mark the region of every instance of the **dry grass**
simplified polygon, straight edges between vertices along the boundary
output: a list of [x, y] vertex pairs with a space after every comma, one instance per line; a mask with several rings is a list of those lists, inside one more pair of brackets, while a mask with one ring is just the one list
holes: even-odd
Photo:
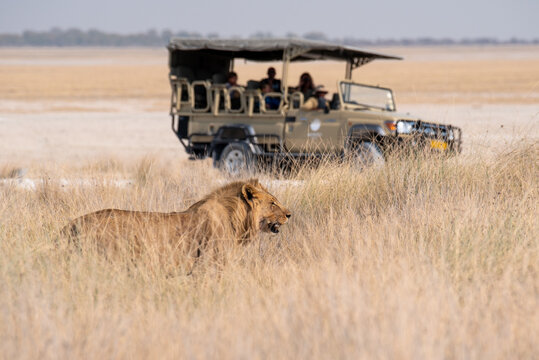
[[107, 207], [169, 211], [181, 210], [221, 183], [222, 176], [203, 163], [193, 163], [179, 170], [149, 157], [134, 165], [102, 161], [84, 168], [97, 178], [122, 176], [134, 179], [133, 185], [123, 188], [107, 185], [57, 186], [58, 175], [49, 177], [34, 192], [6, 186], [0, 188], [0, 353], [5, 358], [278, 358], [537, 358], [539, 351], [536, 335], [539, 331], [539, 229], [537, 218], [539, 199], [539, 143], [519, 146], [497, 157], [391, 159], [385, 167], [369, 169], [359, 173], [347, 165], [330, 164], [314, 169], [303, 169], [289, 182], [276, 182], [262, 178], [276, 196], [294, 212], [291, 221], [277, 237], [264, 237], [237, 253], [231, 250], [229, 261], [221, 268], [206, 262], [193, 277], [179, 271], [171, 278], [162, 263], [149, 258], [108, 261], [91, 250], [72, 254], [65, 247], [55, 248], [58, 231], [69, 219], [83, 213]]

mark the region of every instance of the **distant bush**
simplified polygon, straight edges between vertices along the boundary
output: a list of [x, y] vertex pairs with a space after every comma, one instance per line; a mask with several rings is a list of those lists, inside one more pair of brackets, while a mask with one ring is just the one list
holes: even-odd
[[[172, 37], [189, 38], [198, 38], [202, 37], [213, 38], [220, 38], [218, 33], [210, 33], [206, 35], [196, 32], [163, 30], [159, 32], [153, 29], [144, 32], [131, 34], [121, 34], [109, 33], [94, 29], [85, 31], [74, 28], [63, 30], [56, 27], [48, 31], [39, 32], [33, 31], [25, 31], [20, 34], [0, 34], [0, 46], [149, 46], [165, 46]], [[501, 40], [494, 38], [466, 38], [458, 40], [447, 38], [432, 38], [428, 37], [392, 39], [367, 39], [351, 37], [339, 38], [330, 38], [324, 33], [311, 31], [301, 36], [288, 32], [285, 37], [300, 37], [311, 40], [320, 41], [327, 41], [352, 46], [411, 46], [434, 45], [486, 45], [509, 44], [539, 44], [539, 38], [529, 40], [514, 38], [506, 40]], [[261, 39], [275, 37], [271, 32], [258, 31], [249, 36], [249, 38]]]
[[172, 37], [182, 37], [189, 38], [202, 37], [200, 33], [181, 31], [176, 33], [166, 30], [159, 32], [155, 30], [149, 30], [145, 33], [125, 34], [127, 35], [108, 33], [93, 29], [86, 31], [75, 29], [62, 30], [57, 28], [54, 28], [49, 31], [41, 32], [29, 31], [25, 31], [21, 34], [0, 34], [0, 46], [163, 46], [167, 44]]

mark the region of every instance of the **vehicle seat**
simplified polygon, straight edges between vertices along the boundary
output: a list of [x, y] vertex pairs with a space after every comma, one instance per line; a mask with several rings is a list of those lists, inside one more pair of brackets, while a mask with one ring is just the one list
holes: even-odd
[[206, 89], [200, 86], [195, 86], [193, 90], [194, 94], [194, 98], [195, 106], [196, 109], [206, 108], [208, 103], [207, 94], [207, 93]]
[[247, 83], [246, 88], [250, 90], [253, 90], [258, 89], [260, 85], [259, 81], [253, 80], [249, 80]]
[[338, 93], [334, 93], [332, 96], [332, 100], [330, 102], [330, 109], [333, 110], [339, 110], [340, 108], [340, 99]]
[[178, 77], [187, 78], [189, 82], [192, 82], [195, 78], [195, 76], [193, 71], [191, 68], [184, 66], [179, 66], [175, 69], [176, 74]]
[[225, 84], [227, 79], [226, 80], [226, 75], [221, 73], [214, 73], [212, 77], [212, 84]]

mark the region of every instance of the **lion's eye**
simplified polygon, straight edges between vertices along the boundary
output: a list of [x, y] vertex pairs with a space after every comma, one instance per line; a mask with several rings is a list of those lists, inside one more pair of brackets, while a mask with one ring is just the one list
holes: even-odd
[[276, 205], [275, 201], [274, 203], [273, 201], [271, 204], [272, 207], [275, 207]]

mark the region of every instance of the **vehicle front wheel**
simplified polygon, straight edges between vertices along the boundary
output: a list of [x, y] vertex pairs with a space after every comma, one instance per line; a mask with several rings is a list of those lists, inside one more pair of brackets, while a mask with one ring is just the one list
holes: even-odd
[[247, 172], [253, 171], [255, 167], [255, 159], [252, 152], [247, 144], [241, 143], [229, 143], [223, 150], [217, 164], [218, 168], [232, 175], [237, 176]]
[[380, 149], [377, 145], [372, 142], [368, 141], [363, 141], [354, 145], [353, 150], [353, 159], [356, 164], [361, 167], [376, 165], [384, 165], [385, 161], [384, 157]]

